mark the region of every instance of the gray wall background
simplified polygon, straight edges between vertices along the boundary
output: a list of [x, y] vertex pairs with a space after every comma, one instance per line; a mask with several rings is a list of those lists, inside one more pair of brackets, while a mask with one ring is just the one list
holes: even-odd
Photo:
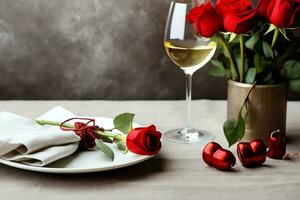
[[[173, 65], [164, 52], [162, 43], [165, 23], [170, 0], [22, 0], [0, 0], [0, 99], [183, 99], [185, 95], [185, 80], [183, 72]], [[212, 77], [207, 72], [207, 66], [195, 73], [193, 86], [194, 98], [226, 99], [226, 80]], [[290, 99], [300, 99], [299, 95], [292, 94]]]

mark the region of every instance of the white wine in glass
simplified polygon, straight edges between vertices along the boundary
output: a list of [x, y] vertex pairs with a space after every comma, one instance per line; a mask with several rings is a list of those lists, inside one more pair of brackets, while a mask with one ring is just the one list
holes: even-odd
[[192, 84], [192, 77], [193, 73], [208, 63], [215, 53], [216, 47], [216, 43], [207, 38], [200, 37], [195, 35], [195, 30], [192, 24], [187, 21], [186, 16], [191, 9], [205, 2], [204, 0], [172, 0], [171, 3], [167, 22], [165, 31], [164, 42], [165, 49], [169, 57], [174, 63], [176, 65], [181, 68], [186, 75], [186, 98], [187, 108], [186, 125], [184, 128], [180, 129], [171, 130], [165, 133], [166, 138], [171, 141], [183, 143], [205, 143], [213, 139], [212, 134], [205, 133], [193, 128], [191, 124], [191, 114]]
[[207, 62], [209, 62], [212, 57], [214, 54], [216, 47], [216, 43], [214, 42], [210, 42], [210, 43], [192, 40], [182, 40], [174, 39], [172, 40], [168, 40], [164, 42], [164, 45], [167, 53], [170, 59], [186, 73], [192, 74], [200, 68], [204, 66]]

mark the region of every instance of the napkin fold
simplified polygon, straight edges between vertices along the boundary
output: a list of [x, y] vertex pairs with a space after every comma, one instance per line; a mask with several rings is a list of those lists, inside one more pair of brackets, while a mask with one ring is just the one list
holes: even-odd
[[[27, 118], [8, 112], [0, 112], [0, 156], [2, 159], [19, 162], [35, 166], [44, 166], [74, 153], [78, 147], [80, 139], [73, 131], [62, 131], [58, 126], [44, 126], [40, 125], [34, 120]], [[75, 117], [75, 115], [69, 111], [59, 106], [48, 111], [48, 112], [37, 118], [39, 120], [45, 120], [62, 122], [70, 118]]]

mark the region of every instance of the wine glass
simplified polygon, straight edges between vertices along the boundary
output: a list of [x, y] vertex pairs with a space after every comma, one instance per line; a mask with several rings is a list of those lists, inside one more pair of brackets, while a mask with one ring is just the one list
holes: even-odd
[[170, 59], [181, 69], [182, 69], [186, 76], [186, 102], [187, 106], [186, 119], [186, 125], [184, 128], [180, 129], [171, 130], [165, 133], [166, 140], [167, 139], [174, 142], [185, 143], [203, 143], [213, 139], [212, 134], [205, 133], [193, 128], [191, 124], [191, 115], [192, 107], [191, 109], [192, 89], [192, 77], [193, 73], [205, 65], [214, 55], [216, 48], [216, 43], [207, 38], [195, 35], [195, 30], [192, 24], [187, 21], [186, 16], [191, 9], [205, 2], [204, 0], [172, 0], [171, 3], [167, 21], [165, 30], [164, 43], [165, 49]]

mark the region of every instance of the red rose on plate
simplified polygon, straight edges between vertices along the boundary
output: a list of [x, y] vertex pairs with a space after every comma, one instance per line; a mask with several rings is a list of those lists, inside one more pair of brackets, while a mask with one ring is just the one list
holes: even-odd
[[162, 145], [160, 140], [161, 138], [161, 134], [158, 130], [157, 132], [155, 125], [150, 125], [152, 126], [146, 127], [136, 128], [129, 132], [127, 136], [126, 142], [128, 150], [134, 153], [142, 155], [153, 155], [157, 154], [160, 150]]
[[212, 6], [210, 1], [208, 1], [208, 2], [192, 9], [187, 16], [187, 20], [191, 23], [193, 23], [198, 34], [199, 33], [201, 36], [206, 37], [210, 37], [212, 36], [220, 30], [222, 29], [223, 25], [222, 18], [216, 11], [213, 6]]
[[251, 3], [249, 0], [219, 0], [216, 5], [216, 8], [220, 14], [222, 14], [224, 20], [223, 22], [225, 30], [229, 32], [233, 32], [238, 34], [243, 33], [250, 31], [255, 23], [256, 19], [256, 9], [252, 8]]
[[271, 0], [267, 10], [267, 16], [271, 23], [276, 26], [280, 28], [286, 28], [290, 27], [294, 24], [295, 20], [295, 16], [300, 12], [300, 1], [298, 0]]

